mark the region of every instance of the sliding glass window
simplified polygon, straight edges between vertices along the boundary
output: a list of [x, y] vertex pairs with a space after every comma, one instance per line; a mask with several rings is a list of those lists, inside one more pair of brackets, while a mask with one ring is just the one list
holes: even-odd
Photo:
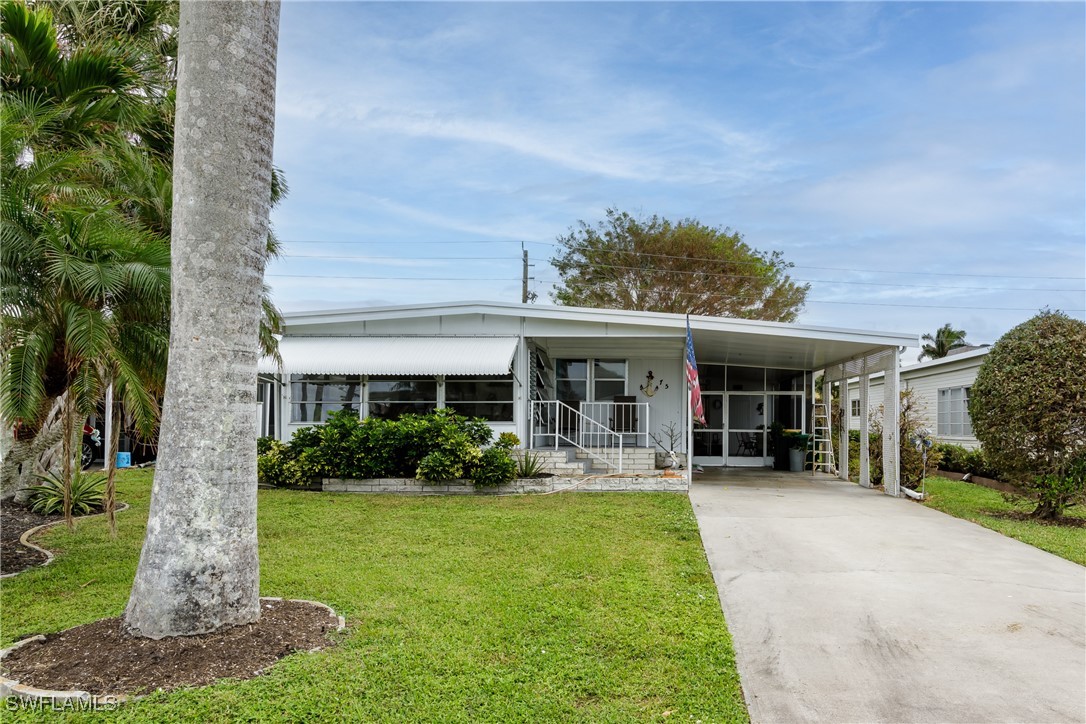
[[445, 406], [454, 409], [458, 414], [470, 417], [477, 417], [496, 422], [512, 422], [514, 411], [514, 392], [512, 374], [501, 377], [471, 379], [450, 377], [445, 380]]
[[331, 413], [343, 410], [353, 410], [355, 414], [359, 414], [361, 403], [361, 377], [357, 375], [339, 376], [317, 375], [291, 375], [291, 423], [321, 423], [326, 421]]
[[368, 384], [368, 415], [372, 417], [395, 419], [406, 413], [427, 414], [438, 407], [438, 389], [437, 380], [433, 377], [380, 378], [370, 376]]

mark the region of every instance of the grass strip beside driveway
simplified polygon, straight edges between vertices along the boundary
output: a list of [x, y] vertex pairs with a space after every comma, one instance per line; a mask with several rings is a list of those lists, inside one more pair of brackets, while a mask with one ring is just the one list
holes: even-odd
[[[926, 480], [926, 491], [930, 497], [923, 504], [954, 516], [968, 520], [1082, 565], [1086, 565], [1086, 526], [1078, 527], [1042, 523], [1034, 520], [1025, 520], [1014, 517], [1029, 513], [1034, 506], [1027, 504], [1016, 504], [1006, 501], [1001, 493], [975, 484], [936, 477]], [[1086, 511], [1076, 506], [1066, 513], [1067, 517], [1086, 519]]]
[[[747, 721], [734, 655], [688, 499], [683, 495], [606, 493], [494, 498], [409, 497], [270, 491], [260, 491], [261, 595], [320, 600], [347, 617], [349, 628], [335, 649], [289, 657], [256, 679], [158, 695], [98, 717], [133, 721], [332, 720], [381, 721]], [[42, 543], [59, 554], [54, 565], [2, 582], [3, 644], [30, 633], [47, 633], [123, 612], [136, 564], [146, 519], [151, 479], [148, 471], [130, 471], [119, 478], [119, 498], [133, 505], [118, 521], [119, 539], [111, 542], [104, 521], [83, 521], [74, 533], [59, 528], [43, 536]]]

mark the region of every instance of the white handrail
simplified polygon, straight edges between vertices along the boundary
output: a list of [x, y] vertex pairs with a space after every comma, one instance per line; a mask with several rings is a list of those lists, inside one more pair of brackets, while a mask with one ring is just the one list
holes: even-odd
[[[562, 401], [554, 400], [533, 400], [531, 404], [532, 410], [532, 428], [529, 443], [530, 448], [534, 450], [537, 436], [553, 437], [554, 449], [558, 449], [561, 440], [618, 472], [622, 472], [623, 462], [623, 436]], [[586, 437], [597, 444], [586, 445]], [[575, 430], [576, 440], [568, 435]]]

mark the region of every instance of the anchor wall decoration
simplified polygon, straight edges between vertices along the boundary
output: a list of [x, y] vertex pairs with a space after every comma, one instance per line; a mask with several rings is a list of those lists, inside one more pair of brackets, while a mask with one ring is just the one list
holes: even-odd
[[638, 388], [647, 397], [653, 397], [660, 388], [669, 389], [669, 385], [660, 380], [654, 384], [654, 376], [653, 371], [649, 370], [646, 377], [646, 383]]

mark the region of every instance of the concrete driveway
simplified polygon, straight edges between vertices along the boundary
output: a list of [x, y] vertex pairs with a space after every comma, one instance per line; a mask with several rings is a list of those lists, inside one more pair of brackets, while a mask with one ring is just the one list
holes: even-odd
[[733, 640], [746, 699], [753, 722], [1086, 722], [1086, 568], [981, 527], [907, 501], [829, 478], [758, 470], [696, 478], [690, 496]]

